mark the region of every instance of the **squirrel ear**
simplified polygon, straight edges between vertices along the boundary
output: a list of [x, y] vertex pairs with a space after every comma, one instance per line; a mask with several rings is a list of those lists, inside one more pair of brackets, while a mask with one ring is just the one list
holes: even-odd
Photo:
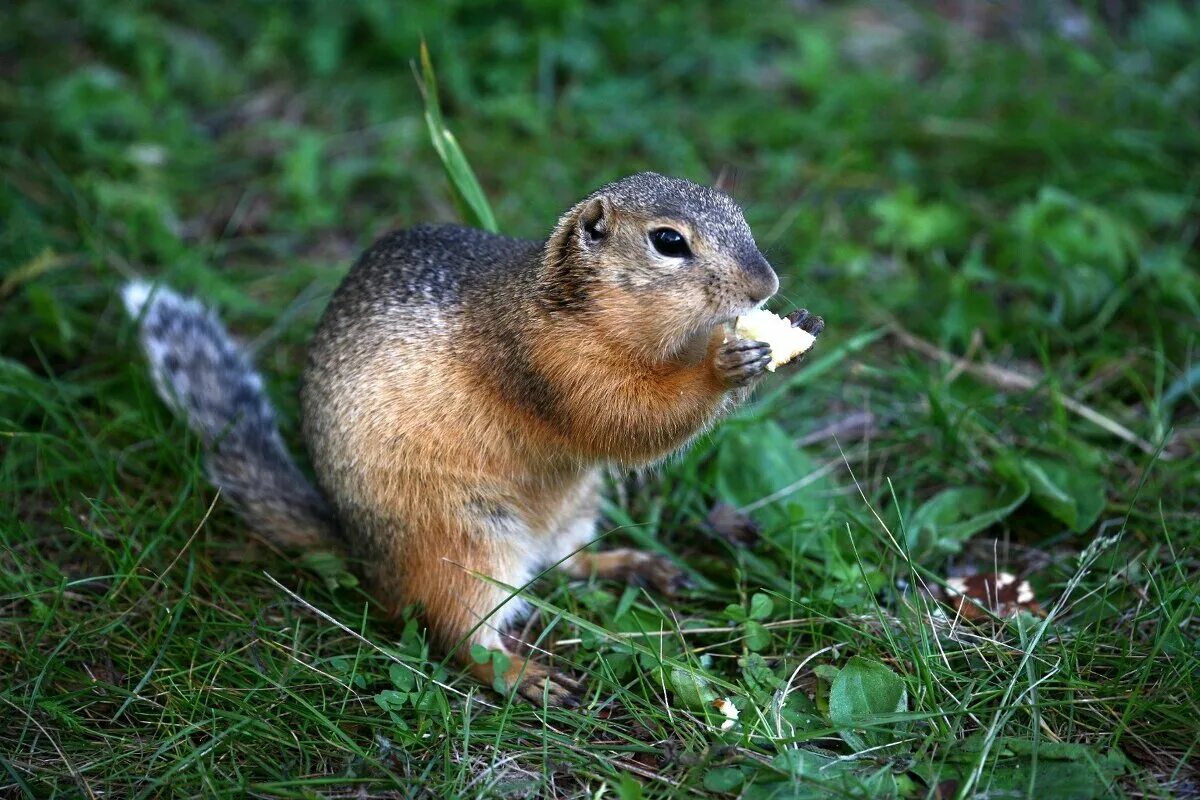
[[575, 206], [561, 217], [545, 245], [543, 256], [542, 293], [543, 301], [552, 309], [569, 310], [586, 306], [589, 285], [594, 271], [587, 259], [575, 257], [596, 247], [612, 232], [615, 221], [613, 204], [606, 196], [597, 196]]
[[739, 175], [736, 168], [728, 165], [722, 166], [714, 182], [714, 188], [727, 194], [733, 194], [739, 182]]
[[599, 196], [589, 200], [579, 213], [578, 224], [581, 238], [585, 244], [592, 244], [598, 242], [607, 236], [611, 228], [612, 209], [611, 204], [605, 196]]

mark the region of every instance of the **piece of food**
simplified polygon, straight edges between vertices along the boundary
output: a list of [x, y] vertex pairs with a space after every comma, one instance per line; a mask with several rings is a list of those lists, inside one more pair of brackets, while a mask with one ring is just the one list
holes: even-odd
[[815, 341], [815, 337], [803, 329], [793, 326], [789, 320], [779, 317], [765, 309], [757, 309], [738, 318], [735, 325], [735, 331], [738, 336], [745, 339], [765, 342], [771, 346], [771, 360], [767, 367], [768, 371], [774, 371], [778, 366], [786, 364], [812, 347]]
[[719, 698], [711, 703], [713, 707], [726, 718], [721, 724], [721, 730], [729, 730], [734, 726], [739, 717], [739, 711], [734, 705], [732, 701], [726, 698]]

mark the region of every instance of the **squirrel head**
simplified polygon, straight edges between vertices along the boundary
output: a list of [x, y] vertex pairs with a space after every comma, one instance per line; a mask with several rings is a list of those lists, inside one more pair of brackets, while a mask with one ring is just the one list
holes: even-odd
[[669, 359], [693, 350], [693, 345], [708, 338], [714, 329], [757, 307], [778, 289], [778, 278], [758, 249], [740, 207], [721, 191], [646, 171], [599, 188], [561, 217], [544, 247], [539, 294], [544, 307], [552, 312], [577, 315], [584, 323], [601, 327], [601, 333], [627, 342], [648, 359]]

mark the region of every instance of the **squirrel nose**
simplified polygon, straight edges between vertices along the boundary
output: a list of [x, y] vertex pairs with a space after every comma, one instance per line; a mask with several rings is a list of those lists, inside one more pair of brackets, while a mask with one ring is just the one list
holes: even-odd
[[761, 253], [756, 252], [751, 256], [743, 261], [742, 270], [748, 281], [747, 289], [755, 303], [764, 301], [777, 291], [779, 284], [778, 279], [773, 269]]

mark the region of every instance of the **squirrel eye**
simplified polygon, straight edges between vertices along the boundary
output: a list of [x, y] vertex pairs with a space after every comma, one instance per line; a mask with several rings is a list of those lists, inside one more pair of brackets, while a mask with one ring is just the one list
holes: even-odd
[[650, 240], [657, 252], [668, 257], [686, 257], [692, 255], [684, 236], [677, 230], [665, 227], [656, 229], [650, 232]]

